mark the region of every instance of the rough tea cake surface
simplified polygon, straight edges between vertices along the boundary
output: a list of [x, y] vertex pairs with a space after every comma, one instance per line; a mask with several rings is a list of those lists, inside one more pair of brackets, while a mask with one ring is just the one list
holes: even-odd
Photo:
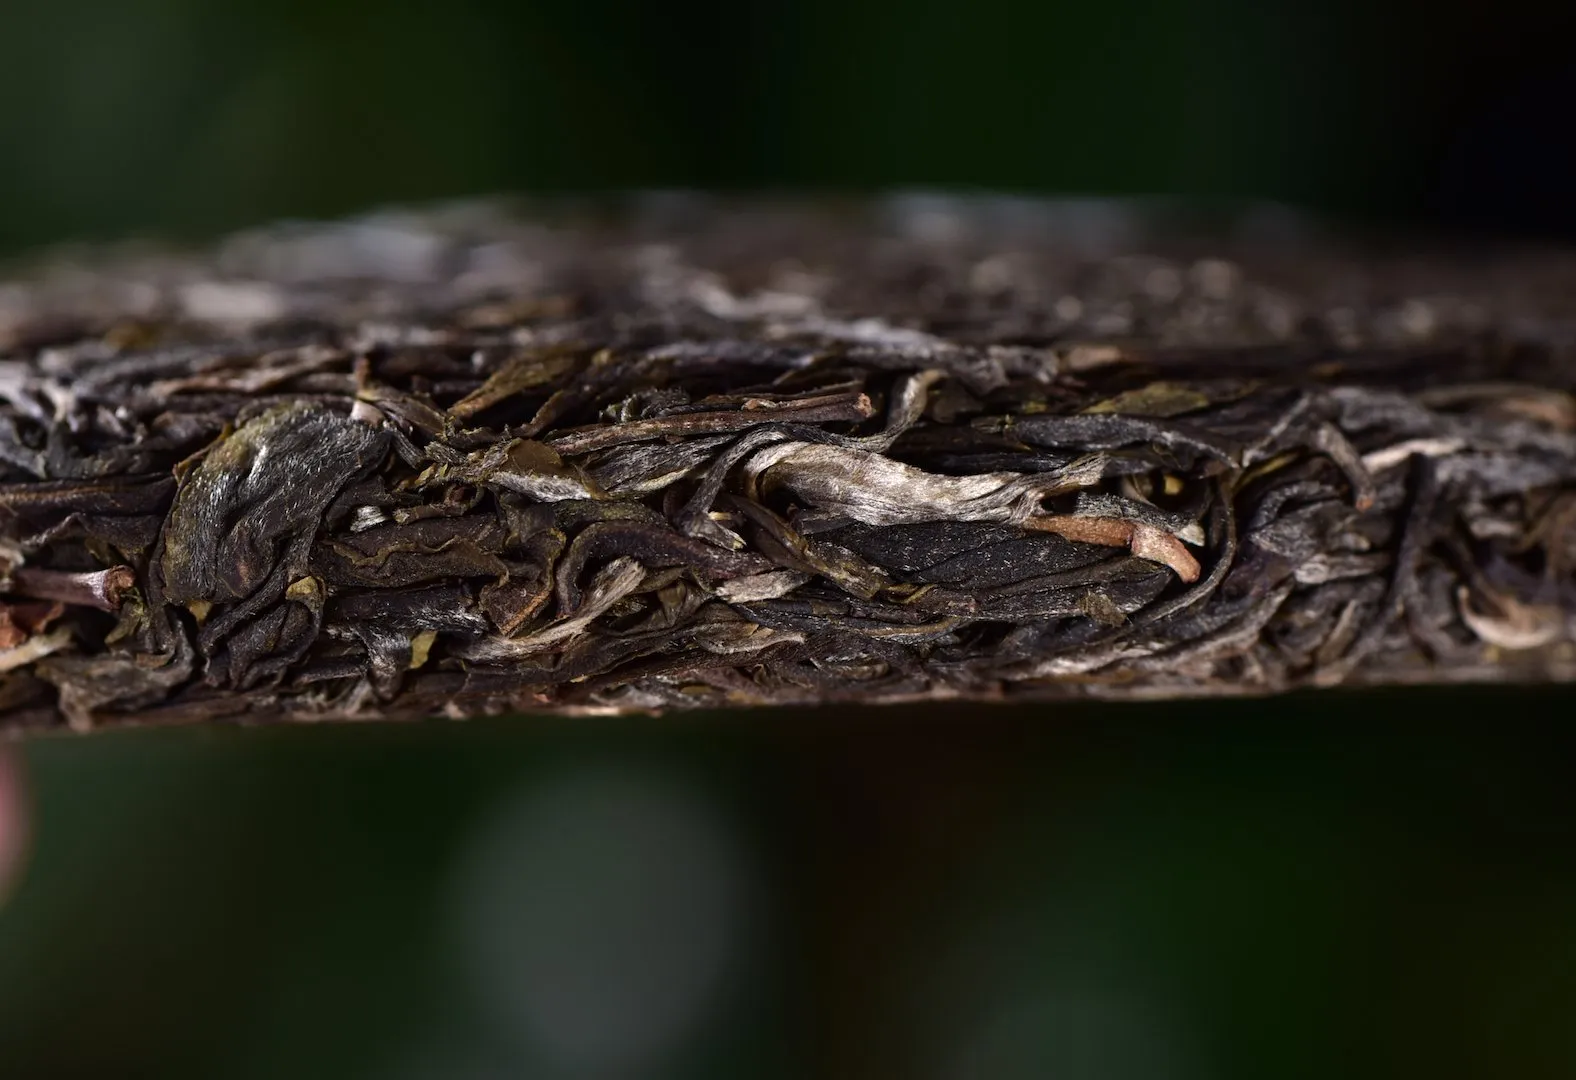
[[1567, 252], [1461, 253], [1402, 243], [1347, 245], [1278, 214], [1189, 223], [1150, 207], [919, 199], [819, 208], [662, 198], [607, 212], [479, 206], [245, 233], [201, 255], [107, 253], [19, 267], [0, 291], [0, 724], [15, 730], [62, 724], [475, 713], [511, 709], [632, 709], [940, 697], [1157, 696], [1260, 692], [1349, 683], [1576, 676], [1576, 258]]

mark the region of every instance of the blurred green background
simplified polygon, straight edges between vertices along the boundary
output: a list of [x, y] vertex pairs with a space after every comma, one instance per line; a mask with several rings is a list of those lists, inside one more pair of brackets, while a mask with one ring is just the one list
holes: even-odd
[[[1130, 1078], [1576, 1075], [1576, 805], [1568, 692], [1472, 690], [1133, 707], [909, 709], [274, 731], [170, 731], [36, 742], [25, 749], [38, 814], [32, 864], [0, 916], [0, 1077], [747, 1077]], [[1516, 0], [1489, 5], [1386, 2], [971, 3], [619, 4], [267, 0], [59, 0], [0, 8], [0, 251], [130, 235], [197, 237], [262, 220], [496, 191], [690, 187], [862, 190], [895, 187], [1265, 197], [1347, 216], [1576, 237], [1575, 15]]]

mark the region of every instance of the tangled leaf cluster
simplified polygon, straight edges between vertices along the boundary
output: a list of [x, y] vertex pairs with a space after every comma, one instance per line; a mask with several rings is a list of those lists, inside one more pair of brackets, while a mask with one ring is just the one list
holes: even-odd
[[141, 722], [1064, 695], [1144, 696], [1252, 692], [1351, 682], [1573, 677], [1576, 662], [1576, 259], [1549, 254], [1472, 261], [1401, 249], [1355, 253], [1273, 221], [1196, 233], [1128, 207], [911, 201], [847, 208], [721, 206], [674, 200], [607, 217], [550, 208], [519, 217], [488, 206], [245, 234], [199, 256], [125, 254], [94, 266], [46, 265], [0, 291], [0, 707], [10, 727]]

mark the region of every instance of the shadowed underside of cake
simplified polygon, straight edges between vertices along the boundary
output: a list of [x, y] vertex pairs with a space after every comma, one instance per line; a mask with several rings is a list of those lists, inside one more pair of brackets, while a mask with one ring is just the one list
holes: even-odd
[[1576, 666], [1576, 253], [1471, 251], [1392, 239], [1346, 241], [1275, 210], [1191, 218], [1159, 206], [913, 198], [817, 207], [665, 197], [598, 207], [477, 205], [244, 233], [202, 253], [104, 251], [18, 266], [0, 292], [0, 725], [12, 732], [64, 726], [920, 700], [1197, 696], [1351, 684], [1572, 679]]

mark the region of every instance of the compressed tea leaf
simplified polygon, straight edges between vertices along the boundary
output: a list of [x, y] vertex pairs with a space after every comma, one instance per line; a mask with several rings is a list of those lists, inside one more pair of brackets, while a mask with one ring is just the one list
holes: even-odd
[[1276, 692], [1313, 685], [1576, 678], [1576, 254], [1336, 237], [1281, 213], [1195, 218], [1154, 206], [916, 199], [820, 206], [657, 198], [607, 205], [471, 206], [245, 233], [199, 254], [114, 253], [18, 266], [0, 294], [0, 719], [6, 731], [127, 724], [963, 698], [1140, 697]]

